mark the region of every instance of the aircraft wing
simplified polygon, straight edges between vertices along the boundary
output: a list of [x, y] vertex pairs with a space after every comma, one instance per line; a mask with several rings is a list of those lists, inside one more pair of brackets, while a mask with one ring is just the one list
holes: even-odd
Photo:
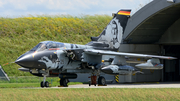
[[171, 59], [169, 60], [174, 59], [178, 59], [176, 57], [166, 56], [151, 55], [142, 54], [128, 53], [120, 52], [108, 51], [98, 50], [86, 49], [83, 51], [87, 54], [100, 55], [112, 55], [117, 56], [117, 55], [121, 56], [134, 57], [148, 58], [152, 58], [167, 59]]

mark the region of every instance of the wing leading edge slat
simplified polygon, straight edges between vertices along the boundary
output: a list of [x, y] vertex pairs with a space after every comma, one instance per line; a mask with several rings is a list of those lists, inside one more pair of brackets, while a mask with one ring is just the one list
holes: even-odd
[[178, 59], [176, 57], [166, 56], [151, 55], [142, 54], [128, 53], [119, 52], [107, 51], [99, 50], [85, 49], [84, 52], [88, 54], [101, 55], [117, 55], [121, 56], [134, 57], [150, 58], [154, 58], [167, 59], [171, 59], [169, 60], [174, 59]]

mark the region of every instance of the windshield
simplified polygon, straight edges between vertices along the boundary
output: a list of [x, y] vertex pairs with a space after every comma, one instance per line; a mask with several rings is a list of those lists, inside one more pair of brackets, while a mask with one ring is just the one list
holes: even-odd
[[45, 44], [40, 44], [42, 45], [38, 47], [37, 50], [38, 51], [42, 51], [48, 48], [46, 46]]
[[59, 42], [52, 42], [50, 41], [46, 43], [40, 43], [37, 45], [32, 49], [30, 50], [33, 51], [42, 51], [46, 49], [55, 48], [59, 48], [64, 47], [64, 44]]
[[46, 45], [42, 43], [40, 43], [37, 45], [32, 49], [30, 50], [33, 51], [41, 51], [47, 49]]
[[59, 48], [64, 47], [64, 44], [63, 43], [55, 42], [49, 42], [47, 45], [48, 49], [51, 48]]

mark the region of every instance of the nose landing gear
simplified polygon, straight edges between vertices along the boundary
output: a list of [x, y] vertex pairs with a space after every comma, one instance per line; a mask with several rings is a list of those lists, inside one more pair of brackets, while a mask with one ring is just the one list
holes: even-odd
[[44, 74], [41, 74], [44, 76], [43, 80], [40, 84], [40, 85], [42, 88], [45, 87], [49, 87], [49, 83], [50, 82], [46, 81], [46, 76], [50, 75], [49, 74], [49, 70], [46, 70]]

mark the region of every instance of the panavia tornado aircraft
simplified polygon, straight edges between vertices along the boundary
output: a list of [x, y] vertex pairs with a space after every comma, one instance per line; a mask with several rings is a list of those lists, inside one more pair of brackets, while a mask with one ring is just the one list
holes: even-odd
[[[65, 43], [50, 41], [45, 41], [41, 42], [36, 46], [32, 49], [19, 57], [15, 62], [17, 64], [23, 68], [18, 69], [22, 71], [27, 71], [36, 76], [44, 77], [42, 82], [40, 83], [41, 87], [48, 87], [49, 83], [46, 81], [46, 77], [60, 77], [60, 86], [67, 86], [69, 79], [77, 79], [77, 73], [88, 73], [92, 74], [91, 77], [94, 77], [95, 81], [93, 81], [95, 85], [97, 80], [99, 85], [106, 85], [106, 79], [100, 74], [104, 73], [114, 75], [128, 75], [137, 73], [141, 72], [133, 67], [126, 64], [126, 57], [130, 57], [151, 58], [146, 65], [146, 63], [137, 65], [137, 67], [142, 68], [157, 68], [154, 66], [163, 67], [160, 63], [155, 61], [156, 65], [152, 65], [155, 63], [151, 63], [152, 60], [165, 59], [175, 59], [177, 58], [166, 56], [147, 55], [141, 54], [127, 53], [117, 52], [120, 46], [122, 39], [123, 33], [130, 15], [131, 10], [119, 10], [113, 17], [111, 21], [103, 31], [98, 37], [91, 37], [92, 41], [84, 45], [73, 44]], [[111, 55], [115, 56], [110, 65], [104, 65], [102, 62], [102, 55]], [[92, 83], [92, 78], [91, 81]]]

